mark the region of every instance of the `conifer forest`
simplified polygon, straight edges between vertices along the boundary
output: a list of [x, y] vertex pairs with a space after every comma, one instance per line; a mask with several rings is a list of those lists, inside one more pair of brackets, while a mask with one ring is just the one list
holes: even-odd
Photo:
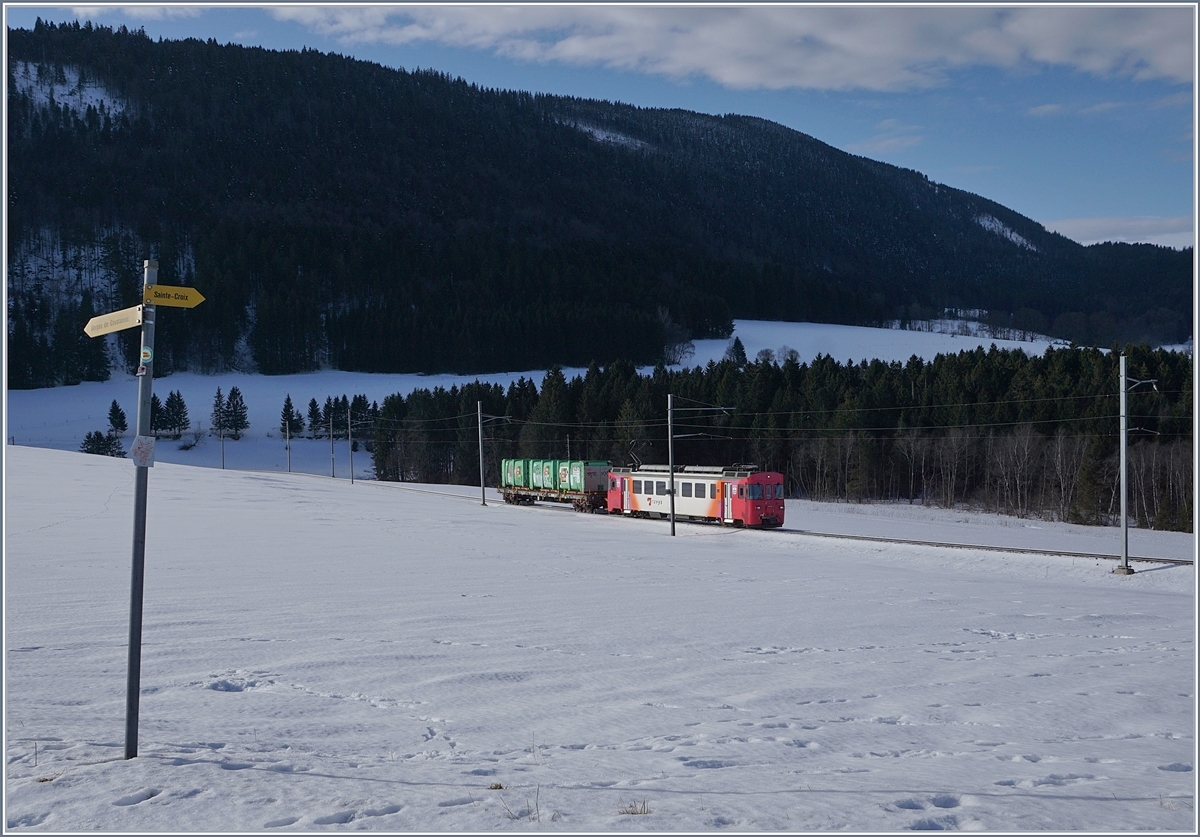
[[[1117, 356], [1094, 349], [1049, 349], [1042, 358], [993, 348], [939, 356], [932, 361], [842, 363], [825, 356], [808, 363], [763, 356], [751, 362], [730, 357], [706, 367], [671, 371], [660, 365], [650, 374], [640, 374], [629, 364], [591, 365], [585, 375], [566, 380], [560, 369], [551, 369], [540, 384], [524, 378], [507, 388], [479, 383], [388, 396], [372, 419], [372, 454], [379, 479], [478, 484], [478, 409], [487, 416], [483, 432], [486, 470], [496, 482], [500, 459], [516, 457], [606, 460], [618, 465], [667, 462], [667, 393], [675, 395], [675, 461], [699, 465], [750, 464], [784, 473], [788, 496], [853, 502], [904, 501], [952, 507], [963, 504], [1010, 515], [1109, 525], [1119, 513]], [[1187, 354], [1130, 346], [1129, 375], [1157, 383], [1130, 396], [1130, 517], [1139, 526], [1183, 530], [1192, 529], [1192, 360]]]

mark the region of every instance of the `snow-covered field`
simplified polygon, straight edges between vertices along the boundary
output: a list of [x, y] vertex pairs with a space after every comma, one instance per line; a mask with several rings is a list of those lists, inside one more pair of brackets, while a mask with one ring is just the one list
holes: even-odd
[[[250, 428], [247, 436], [236, 442], [225, 440], [225, 468], [287, 471], [288, 457], [279, 430], [284, 397], [290, 394], [296, 408], [304, 414], [312, 397], [323, 405], [327, 396], [366, 394], [369, 400], [382, 402], [385, 397], [398, 392], [406, 395], [416, 388], [448, 387], [478, 379], [507, 386], [524, 375], [540, 386], [545, 370], [475, 376], [369, 374], [332, 371], [283, 376], [232, 374], [212, 376], [182, 373], [155, 380], [154, 391], [164, 402], [169, 392], [178, 389], [186, 402], [192, 424], [208, 428], [216, 388], [227, 394], [231, 386], [239, 386], [249, 411]], [[735, 330], [751, 360], [763, 349], [793, 348], [806, 363], [822, 353], [844, 362], [875, 358], [906, 362], [913, 354], [931, 360], [938, 354], [991, 345], [1042, 354], [1049, 342], [1017, 342], [939, 333], [802, 323], [736, 321]], [[137, 378], [120, 374], [108, 382], [7, 393], [6, 442], [76, 451], [89, 431], [106, 431], [109, 405], [115, 398], [125, 411], [131, 430], [136, 422]], [[331, 463], [329, 441], [298, 440], [292, 448], [291, 471], [349, 477], [349, 445], [343, 440], [335, 444]], [[157, 445], [156, 458], [161, 461], [221, 468], [222, 456], [220, 440], [208, 435], [187, 452], [179, 449], [191, 436], [174, 443], [164, 440]], [[722, 358], [731, 340], [697, 340], [695, 355], [686, 362], [690, 367]], [[365, 452], [353, 458], [356, 478], [374, 476], [369, 457]], [[567, 377], [585, 374], [586, 369], [566, 369]]]
[[[684, 524], [673, 540], [665, 523], [480, 502], [477, 490], [157, 464], [151, 469], [139, 758], [122, 759], [133, 466], [126, 460], [10, 445], [5, 448], [5, 819], [7, 831], [429, 831], [826, 830], [1195, 831], [1195, 569], [1142, 565], [1133, 577], [1113, 576], [1110, 562], [869, 543]], [[826, 507], [824, 513], [896, 533], [911, 526], [952, 541], [960, 525], [978, 542], [1013, 526], [1003, 518], [897, 507]], [[789, 501], [789, 526], [804, 529], [821, 509]], [[1067, 549], [1077, 531], [1043, 523], [1043, 542]]]

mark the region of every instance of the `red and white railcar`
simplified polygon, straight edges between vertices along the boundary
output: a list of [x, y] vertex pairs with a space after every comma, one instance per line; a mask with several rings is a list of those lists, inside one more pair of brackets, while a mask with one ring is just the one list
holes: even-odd
[[[783, 475], [777, 472], [761, 472], [752, 466], [713, 467], [689, 466], [675, 470], [675, 518], [751, 527], [783, 526], [784, 518]], [[608, 512], [634, 516], [667, 518], [670, 512], [669, 488], [671, 476], [668, 466], [645, 465], [638, 468], [614, 468], [609, 472]]]

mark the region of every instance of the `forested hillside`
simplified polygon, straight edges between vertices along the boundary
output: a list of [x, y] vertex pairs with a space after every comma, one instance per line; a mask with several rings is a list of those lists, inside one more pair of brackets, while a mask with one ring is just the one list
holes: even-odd
[[986, 310], [990, 322], [1104, 346], [1118, 340], [1178, 342], [1190, 335], [1192, 252], [1142, 245], [1081, 246], [990, 200], [931, 182], [923, 175], [841, 152], [809, 136], [767, 121], [488, 89], [432, 71], [406, 72], [316, 51], [280, 52], [194, 40], [154, 42], [139, 31], [38, 23], [34, 30], [8, 31], [9, 387], [31, 387], [93, 379], [133, 360], [134, 336], [127, 332], [108, 348], [79, 331], [90, 314], [137, 303], [143, 258], [158, 258], [160, 283], [196, 285], [208, 300], [194, 311], [160, 313], [156, 362], [160, 374], [179, 368], [285, 373], [327, 367], [368, 371], [487, 371], [615, 361], [652, 363], [689, 338], [728, 336], [733, 317], [867, 324], [924, 318], [948, 308]]

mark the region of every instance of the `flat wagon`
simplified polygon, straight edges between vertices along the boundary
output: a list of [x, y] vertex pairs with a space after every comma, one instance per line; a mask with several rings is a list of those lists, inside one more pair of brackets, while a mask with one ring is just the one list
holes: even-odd
[[610, 463], [582, 460], [504, 459], [501, 463], [501, 480], [500, 491], [505, 503], [527, 505], [537, 501], [569, 503], [579, 512], [606, 511]]

